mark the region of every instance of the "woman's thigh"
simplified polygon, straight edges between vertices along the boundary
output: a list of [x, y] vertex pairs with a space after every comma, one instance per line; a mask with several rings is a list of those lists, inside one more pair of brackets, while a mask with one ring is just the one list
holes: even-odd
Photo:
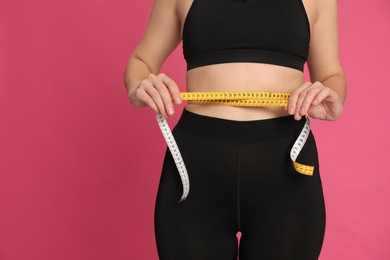
[[238, 243], [236, 238], [237, 222], [237, 147], [223, 142], [215, 142], [185, 134], [175, 129], [174, 135], [186, 165], [190, 183], [190, 191], [186, 200], [179, 202], [182, 191], [181, 180], [169, 150], [166, 151], [160, 180], [155, 209], [155, 231], [158, 253], [161, 260], [236, 260]]
[[283, 140], [255, 145], [242, 146], [242, 162], [240, 174], [240, 227], [242, 234], [240, 244], [240, 260], [266, 259], [271, 260], [317, 260], [321, 250], [324, 237], [326, 216], [325, 215], [325, 206], [319, 168], [317, 149], [313, 134], [310, 132], [306, 143], [297, 159], [301, 163], [315, 166], [313, 176], [302, 175], [294, 170], [289, 155], [294, 139]]

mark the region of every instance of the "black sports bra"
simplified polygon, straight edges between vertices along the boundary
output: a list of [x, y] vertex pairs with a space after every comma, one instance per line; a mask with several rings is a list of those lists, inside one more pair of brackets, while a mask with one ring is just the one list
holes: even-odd
[[211, 64], [233, 62], [253, 62], [273, 64], [294, 68], [303, 71], [308, 54], [310, 38], [310, 23], [305, 9], [302, 0], [193, 0], [183, 26], [182, 45], [184, 57], [187, 63], [187, 71], [193, 68]]

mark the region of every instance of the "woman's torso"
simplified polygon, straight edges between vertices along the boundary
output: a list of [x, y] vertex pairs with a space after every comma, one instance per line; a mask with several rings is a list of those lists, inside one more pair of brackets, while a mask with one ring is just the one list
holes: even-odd
[[[261, 91], [284, 92], [290, 92], [304, 83], [304, 77], [303, 72], [293, 68], [278, 65], [252, 62], [233, 62], [214, 64], [199, 67], [188, 70], [186, 74], [186, 90], [191, 92], [198, 91]], [[202, 105], [188, 104], [186, 109], [192, 112], [205, 115], [235, 120], [250, 120], [271, 118], [289, 115], [282, 107], [241, 107], [210, 105]], [[197, 0], [177, 0], [177, 11], [181, 24], [181, 34], [183, 31], [183, 24], [193, 1], [199, 1]], [[316, 1], [302, 0], [304, 6], [309, 20], [310, 28], [311, 33], [317, 17], [317, 11]]]

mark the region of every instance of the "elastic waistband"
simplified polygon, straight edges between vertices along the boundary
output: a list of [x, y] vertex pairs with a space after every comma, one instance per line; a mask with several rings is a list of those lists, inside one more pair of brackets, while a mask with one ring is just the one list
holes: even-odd
[[181, 116], [173, 131], [177, 130], [196, 136], [204, 138], [227, 142], [240, 143], [245, 143], [271, 141], [292, 138], [296, 139], [305, 124], [306, 119], [303, 116], [300, 121], [295, 120], [293, 115], [291, 115], [274, 118], [256, 120], [242, 121], [225, 119], [197, 114], [184, 109]]

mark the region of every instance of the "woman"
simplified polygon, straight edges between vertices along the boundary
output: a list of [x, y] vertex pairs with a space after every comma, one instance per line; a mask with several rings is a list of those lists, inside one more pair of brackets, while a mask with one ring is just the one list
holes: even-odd
[[[130, 58], [125, 71], [125, 84], [131, 103], [137, 107], [149, 107], [166, 118], [175, 113], [174, 105], [180, 105], [182, 101], [178, 86], [172, 78], [158, 71], [164, 61], [182, 40], [184, 57], [187, 62], [186, 87], [188, 92], [254, 91], [259, 92], [289, 92], [288, 103], [285, 107], [248, 107], [221, 105], [188, 104], [183, 111], [173, 133], [186, 165], [191, 185], [191, 191], [185, 201], [178, 202], [183, 189], [174, 161], [168, 150], [165, 156], [155, 207], [155, 232], [159, 258], [165, 260], [203, 260], [234, 259], [247, 260], [270, 259], [281, 260], [288, 259], [311, 260], [318, 259], [322, 247], [325, 230], [325, 208], [315, 139], [311, 130], [298, 158], [303, 163], [315, 166], [312, 176], [297, 173], [292, 166], [289, 153], [308, 117], [321, 120], [335, 121], [341, 116], [346, 95], [346, 81], [338, 53], [337, 0], [155, 0], [146, 31], [140, 43]], [[307, 60], [311, 81], [304, 82], [303, 67]], [[237, 243], [237, 232], [241, 232], [240, 244]]]

